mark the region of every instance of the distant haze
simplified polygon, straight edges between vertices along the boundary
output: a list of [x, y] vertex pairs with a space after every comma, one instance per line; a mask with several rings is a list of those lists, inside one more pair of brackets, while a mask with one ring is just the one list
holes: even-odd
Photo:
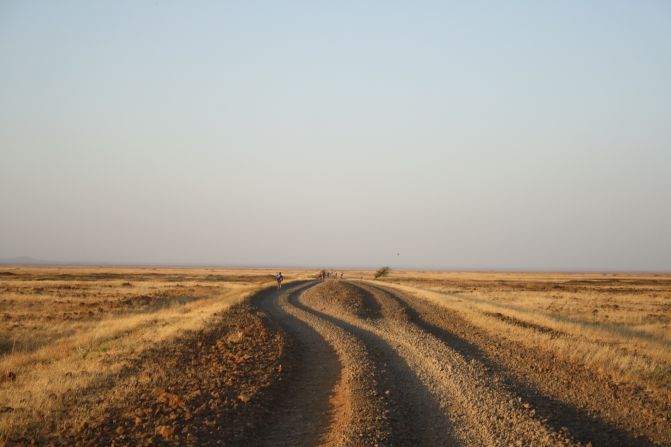
[[371, 266], [465, 269], [606, 270], [671, 270], [671, 2], [644, 1], [488, 2], [91, 2], [3, 1], [0, 5], [0, 258], [30, 257], [57, 261], [242, 265]]

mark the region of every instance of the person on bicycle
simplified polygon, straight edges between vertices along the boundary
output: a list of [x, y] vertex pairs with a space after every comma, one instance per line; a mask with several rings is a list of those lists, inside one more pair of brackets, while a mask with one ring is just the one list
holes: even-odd
[[275, 274], [275, 277], [277, 281], [278, 286], [277, 287], [278, 289], [281, 288], [282, 283], [283, 279], [283, 276], [281, 272], [278, 272], [276, 276]]

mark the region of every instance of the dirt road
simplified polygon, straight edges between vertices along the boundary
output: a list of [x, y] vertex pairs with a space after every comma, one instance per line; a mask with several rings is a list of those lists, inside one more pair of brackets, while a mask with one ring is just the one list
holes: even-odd
[[[303, 349], [301, 386], [284, 401], [287, 411], [266, 445], [587, 445], [669, 445], [671, 434], [664, 422], [670, 408], [658, 402], [655, 415], [650, 415], [650, 405], [631, 395], [612, 399], [609, 384], [578, 369], [544, 356], [542, 352], [529, 354], [513, 344], [489, 339], [457, 316], [428, 302], [404, 296], [389, 289], [344, 281], [328, 281], [295, 288], [256, 303], [288, 332], [295, 335]], [[310, 420], [302, 419], [288, 409], [310, 416]], [[574, 396], [583, 391], [592, 401]]]
[[[324, 282], [306, 282], [258, 295], [251, 302], [228, 311], [208, 333], [195, 335], [160, 353], [164, 374], [121, 402], [107, 404], [102, 419], [63, 426], [57, 435], [46, 436], [42, 442], [94, 445], [102, 441], [116, 445], [158, 444], [291, 446], [298, 445], [361, 446], [390, 445], [526, 446], [585, 445], [630, 446], [671, 445], [669, 402], [649, 402], [622, 387], [614, 398], [611, 384], [602, 378], [547, 356], [541, 349], [533, 353], [505, 340], [496, 339], [474, 328], [456, 314], [427, 301], [367, 283], [328, 280]], [[149, 356], [146, 361], [135, 366], [136, 374], [156, 370], [156, 357]]]

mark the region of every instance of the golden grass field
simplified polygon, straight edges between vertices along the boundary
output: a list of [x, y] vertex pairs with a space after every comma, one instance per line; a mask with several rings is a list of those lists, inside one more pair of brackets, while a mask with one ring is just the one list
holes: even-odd
[[624, 380], [631, 380], [646, 386], [668, 390], [671, 386], [671, 275], [659, 274], [565, 273], [502, 273], [440, 272], [393, 272], [384, 281], [407, 291], [411, 291], [456, 310], [476, 325], [496, 334], [524, 343], [534, 348], [540, 346], [570, 360], [579, 361]]
[[[265, 288], [274, 287], [274, 270], [265, 269], [39, 267], [1, 266], [0, 277], [0, 445], [19, 436], [45, 430], [57, 430], [61, 411], [76, 401], [82, 407], [78, 414], [69, 409], [68, 418], [95, 419], [97, 403], [122, 401], [143, 385], [131, 367], [143, 354], [188, 333], [202, 331], [214, 317]], [[571, 362], [578, 363], [620, 383], [634, 384], [671, 401], [671, 275], [659, 274], [443, 272], [396, 271], [381, 280], [373, 281], [373, 271], [344, 271], [345, 278], [387, 286], [450, 309], [471, 324], [488, 333]], [[287, 282], [316, 277], [317, 270], [283, 271]]]
[[[104, 389], [122, 399], [124, 382], [110, 390], [105, 387], [106, 383], [117, 380], [125, 367], [145, 351], [188, 331], [201, 330], [213, 316], [265, 287], [274, 285], [274, 271], [259, 270], [139, 268], [34, 267], [0, 267], [0, 273], [0, 387], [0, 443], [6, 438], [55, 415], [70, 396], [79, 393], [95, 394]], [[285, 273], [289, 280], [304, 276], [306, 272], [296, 271]]]

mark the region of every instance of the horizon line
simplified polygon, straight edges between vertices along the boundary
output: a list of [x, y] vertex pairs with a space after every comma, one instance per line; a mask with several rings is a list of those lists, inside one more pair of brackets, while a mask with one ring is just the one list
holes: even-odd
[[[182, 262], [125, 262], [103, 261], [98, 262], [92, 261], [63, 261], [43, 260], [23, 256], [15, 258], [0, 259], [0, 267], [28, 267], [32, 266], [49, 267], [94, 267], [165, 268], [186, 268], [251, 269], [285, 269], [296, 270], [319, 269], [348, 270], [375, 270], [382, 266], [364, 265], [334, 265], [329, 267], [313, 264], [309, 265], [303, 264], [254, 264]], [[453, 272], [510, 273], [559, 273], [568, 274], [572, 273], [613, 274], [671, 274], [671, 270], [633, 269], [571, 269], [567, 268], [549, 269], [542, 269], [511, 267], [484, 267], [480, 268], [458, 267], [432, 267], [410, 266], [389, 266], [392, 270], [401, 271]]]

